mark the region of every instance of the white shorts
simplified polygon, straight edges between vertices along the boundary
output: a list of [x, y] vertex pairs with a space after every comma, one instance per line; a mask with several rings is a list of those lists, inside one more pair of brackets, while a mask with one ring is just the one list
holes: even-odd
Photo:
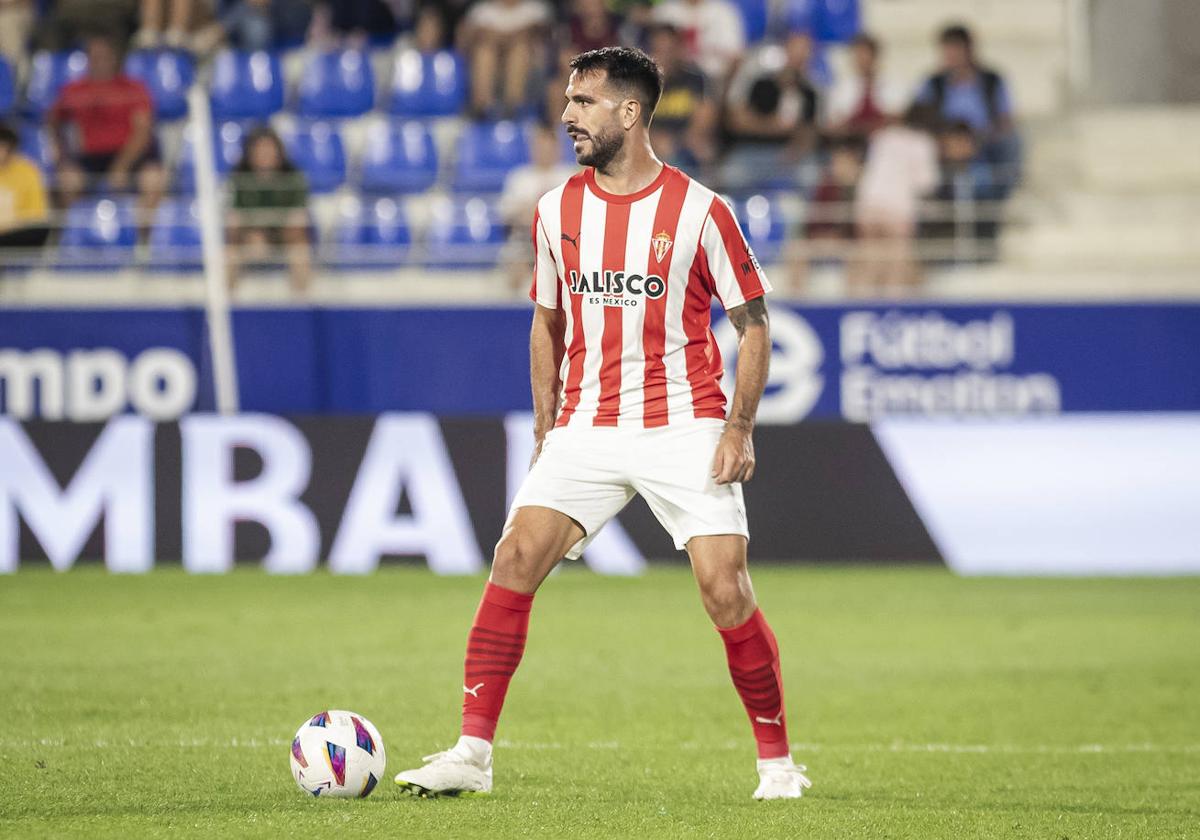
[[712, 465], [724, 421], [701, 418], [655, 429], [589, 426], [556, 428], [547, 433], [541, 454], [515, 496], [508, 518], [520, 507], [541, 506], [561, 512], [579, 523], [587, 535], [567, 552], [567, 559], [577, 559], [605, 523], [613, 517], [638, 493], [681, 551], [694, 536], [733, 534], [749, 537], [741, 483], [717, 485], [712, 478]]

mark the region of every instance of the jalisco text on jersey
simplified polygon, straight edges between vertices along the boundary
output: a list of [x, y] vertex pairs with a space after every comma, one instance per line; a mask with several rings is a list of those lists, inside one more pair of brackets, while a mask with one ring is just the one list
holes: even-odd
[[622, 271], [594, 271], [589, 274], [571, 270], [569, 276], [570, 291], [574, 294], [590, 292], [612, 295], [618, 295], [628, 292], [635, 295], [644, 295], [651, 299], [658, 299], [665, 293], [666, 287], [664, 279], [657, 275], [626, 274]]

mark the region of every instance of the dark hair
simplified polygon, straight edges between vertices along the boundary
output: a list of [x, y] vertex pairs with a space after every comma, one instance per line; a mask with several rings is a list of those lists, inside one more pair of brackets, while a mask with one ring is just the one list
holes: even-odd
[[11, 126], [6, 123], [0, 122], [0, 145], [8, 145], [16, 149], [19, 144], [19, 138], [17, 133]]
[[581, 75], [597, 71], [604, 71], [610, 84], [622, 90], [637, 94], [635, 98], [642, 104], [642, 122], [648, 126], [661, 96], [663, 85], [662, 73], [656, 62], [640, 49], [623, 47], [606, 47], [578, 54], [570, 61], [570, 67]]
[[973, 49], [973, 37], [969, 29], [964, 24], [953, 24], [945, 27], [941, 32], [939, 38], [939, 43], [944, 44], [959, 44], [969, 51]]
[[873, 36], [865, 32], [859, 34], [851, 41], [851, 45], [855, 47], [861, 46], [869, 49], [873, 56], [878, 56], [880, 47], [877, 39]]
[[905, 111], [902, 118], [902, 122], [909, 127], [918, 130], [933, 133], [939, 126], [939, 115], [937, 109], [928, 103], [914, 102]]
[[243, 142], [242, 156], [234, 171], [240, 174], [249, 173], [253, 171], [251, 164], [251, 148], [260, 140], [269, 138], [276, 146], [280, 160], [279, 172], [290, 173], [299, 171], [288, 155], [284, 144], [279, 136], [269, 125], [256, 126], [248, 132]]

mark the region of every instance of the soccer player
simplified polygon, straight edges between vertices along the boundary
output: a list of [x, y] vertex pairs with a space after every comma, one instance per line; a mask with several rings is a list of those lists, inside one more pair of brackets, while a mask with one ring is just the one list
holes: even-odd
[[[562, 118], [583, 170], [539, 200], [532, 231], [536, 256], [531, 296], [536, 303], [530, 342], [535, 429], [535, 460], [512, 505], [467, 642], [461, 736], [453, 748], [427, 757], [425, 766], [397, 774], [395, 783], [416, 796], [491, 791], [492, 741], [508, 686], [523, 654], [535, 591], [561, 558], [579, 558], [587, 542], [638, 493], [680, 549], [687, 549], [705, 607], [724, 642], [731, 677], [749, 716], [758, 750], [756, 799], [797, 798], [811, 784], [789, 754], [778, 648], [771, 629], [756, 603], [747, 568], [748, 533], [741, 484], [752, 477], [755, 465], [751, 434], [767, 374], [771, 346], [764, 296], [771, 289], [724, 199], [654, 156], [647, 131], [663, 85], [659, 67], [639, 49], [603, 48], [574, 57]], [[709, 324], [712, 296], [719, 298], [739, 335], [736, 387], [729, 413], [719, 382], [724, 367]]]

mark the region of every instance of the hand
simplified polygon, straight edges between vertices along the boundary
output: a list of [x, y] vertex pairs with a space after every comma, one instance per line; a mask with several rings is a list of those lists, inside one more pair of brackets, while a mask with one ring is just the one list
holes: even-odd
[[727, 423], [718, 443], [712, 468], [712, 476], [718, 485], [749, 481], [753, 476], [755, 465], [755, 459], [750, 429]]

